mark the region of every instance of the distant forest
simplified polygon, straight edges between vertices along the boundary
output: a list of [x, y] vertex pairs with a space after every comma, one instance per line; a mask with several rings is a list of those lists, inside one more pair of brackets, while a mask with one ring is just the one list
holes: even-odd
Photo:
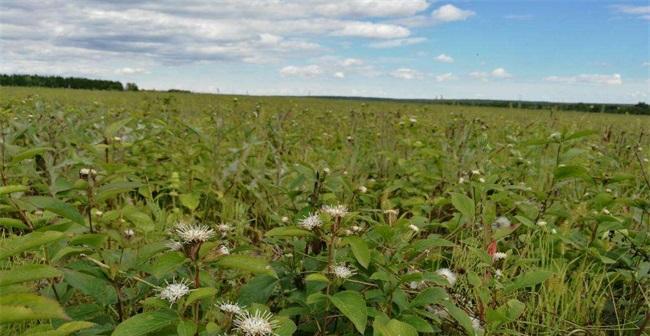
[[12, 74], [13, 75], [0, 74], [0, 86], [22, 86], [37, 87], [60, 88], [99, 90], [110, 90], [121, 91], [125, 90], [132, 91], [138, 91], [137, 85], [133, 83], [128, 83], [125, 85], [118, 81], [103, 80], [73, 77], [49, 76], [34, 75]]

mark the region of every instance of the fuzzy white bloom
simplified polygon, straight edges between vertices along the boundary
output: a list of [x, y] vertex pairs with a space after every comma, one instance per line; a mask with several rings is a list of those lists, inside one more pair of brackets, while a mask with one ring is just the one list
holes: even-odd
[[83, 177], [91, 176], [95, 176], [97, 175], [97, 171], [95, 169], [89, 168], [81, 168], [79, 171], [79, 175]]
[[417, 123], [417, 119], [413, 117], [409, 118], [410, 123]]
[[96, 211], [95, 209], [94, 214], [99, 217], [103, 215], [103, 211], [97, 210]]
[[286, 216], [283, 216], [281, 219], [281, 220], [283, 223], [287, 223], [289, 220], [290, 219]]
[[159, 296], [160, 298], [168, 301], [172, 304], [176, 302], [179, 299], [186, 295], [190, 292], [188, 285], [188, 281], [185, 279], [179, 282], [167, 283], [164, 288], [160, 289]]
[[493, 256], [493, 260], [495, 261], [503, 259], [506, 259], [508, 255], [506, 253], [502, 252], [495, 252]]
[[257, 310], [253, 314], [247, 311], [244, 312], [238, 315], [234, 322], [235, 329], [237, 330], [246, 336], [265, 336], [274, 335], [273, 329], [277, 327], [277, 321], [273, 320], [273, 315], [269, 312], [261, 312]]
[[608, 209], [604, 208], [603, 207], [602, 212], [606, 215], [610, 215], [610, 211]]
[[481, 325], [481, 321], [477, 318], [475, 317], [471, 317], [471, 321], [473, 329], [477, 332], [480, 332], [482, 329]]
[[367, 191], [367, 187], [363, 186], [359, 186], [359, 188], [358, 189], [360, 193], [366, 193]]
[[313, 229], [321, 226], [322, 222], [318, 214], [314, 213], [315, 214], [310, 214], [299, 222], [299, 226], [305, 229], [309, 230], [313, 230]]
[[220, 224], [216, 226], [217, 231], [221, 234], [221, 237], [225, 237], [232, 229], [232, 228], [230, 225], [223, 223]]
[[215, 234], [214, 230], [209, 228], [207, 225], [197, 224], [193, 224], [181, 223], [175, 228], [175, 232], [184, 244], [204, 242], [212, 238]]
[[346, 206], [342, 205], [337, 205], [333, 206], [329, 205], [325, 205], [322, 209], [323, 211], [333, 217], [343, 217], [348, 214], [348, 210]]
[[326, 166], [324, 169], [323, 167], [323, 172], [327, 174], [328, 174], [332, 171], [328, 168]]
[[355, 271], [352, 269], [346, 266], [342, 265], [336, 265], [335, 267], [334, 265], [332, 272], [337, 278], [344, 279], [348, 278], [354, 275]]
[[608, 188], [607, 188], [604, 190], [608, 193], [612, 193], [612, 189]]
[[449, 269], [447, 268], [441, 268], [436, 271], [437, 274], [445, 278], [449, 283], [452, 287], [456, 282], [457, 280], [457, 277], [455, 273]]
[[465, 179], [464, 177], [460, 177], [458, 182], [459, 184], [463, 184], [465, 183]]
[[228, 247], [224, 245], [221, 245], [218, 250], [218, 252], [222, 255], [229, 255], [230, 253], [230, 251]]
[[549, 137], [551, 139], [557, 140], [561, 138], [561, 133], [557, 132], [552, 133]]
[[134, 236], [135, 234], [134, 230], [132, 229], [125, 229], [123, 233], [125, 237], [130, 238]]
[[416, 233], [420, 231], [419, 227], [415, 226], [417, 225], [411, 224], [408, 226], [410, 230]]
[[539, 220], [538, 222], [537, 220], [537, 225], [541, 227], [546, 226], [547, 224], [547, 222], [543, 220]]
[[357, 225], [353, 225], [353, 226], [349, 228], [354, 232], [358, 232], [363, 231], [363, 228]]
[[501, 278], [503, 275], [502, 270], [500, 269], [496, 269], [495, 273], [495, 277], [497, 278]]
[[480, 170], [471, 170], [471, 173], [474, 175], [479, 175], [481, 174]]
[[480, 184], [481, 183], [485, 183], [487, 181], [482, 177], [480, 178], [479, 179]]
[[497, 229], [508, 228], [511, 226], [511, 222], [508, 218], [504, 216], [499, 216], [492, 224], [492, 228], [496, 230]]
[[173, 251], [178, 251], [182, 249], [183, 248], [183, 244], [177, 241], [176, 241], [173, 240], [166, 243], [166, 247]]
[[224, 312], [238, 315], [243, 313], [245, 306], [240, 306], [239, 304], [229, 301], [221, 301], [216, 304], [217, 308]]
[[558, 233], [556, 232], [558, 231], [554, 228], [550, 231], [554, 234]]
[[347, 140], [350, 141], [352, 141], [354, 139], [353, 136], [347, 136]]

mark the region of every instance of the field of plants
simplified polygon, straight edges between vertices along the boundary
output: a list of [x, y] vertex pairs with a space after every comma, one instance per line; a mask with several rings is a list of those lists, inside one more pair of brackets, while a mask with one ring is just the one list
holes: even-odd
[[650, 327], [650, 117], [639, 116], [355, 100], [211, 95], [151, 92], [110, 92], [2, 87], [0, 93], [0, 335], [244, 335], [351, 335], [396, 336], [427, 335], [648, 335]]

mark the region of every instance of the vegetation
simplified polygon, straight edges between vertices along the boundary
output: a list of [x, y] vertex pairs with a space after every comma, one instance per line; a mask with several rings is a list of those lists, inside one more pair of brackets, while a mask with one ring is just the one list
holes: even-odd
[[378, 101], [200, 95], [184, 93], [81, 91], [0, 87], [0, 227], [0, 335], [358, 335], [644, 335], [648, 327], [650, 251], [650, 184], [648, 168], [650, 118], [638, 116]]
[[93, 79], [74, 77], [49, 76], [13, 74], [12, 75], [0, 74], [0, 86], [15, 86], [38, 87], [61, 88], [79, 89], [100, 90], [114, 90], [121, 91], [125, 89], [131, 91], [138, 91], [137, 85], [128, 82], [126, 89], [120, 81], [114, 81]]

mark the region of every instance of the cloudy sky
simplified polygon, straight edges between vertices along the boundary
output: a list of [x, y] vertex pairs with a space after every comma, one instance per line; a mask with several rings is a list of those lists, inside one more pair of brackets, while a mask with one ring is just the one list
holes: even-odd
[[204, 92], [309, 95], [338, 95], [419, 98], [481, 98], [632, 103], [650, 100], [650, 7], [647, 1], [572, 0], [520, 1], [351, 0], [341, 1], [311, 0], [166, 0], [146, 1], [0, 0], [0, 72], [72, 75], [135, 82], [141, 87], [152, 89], [178, 88]]

